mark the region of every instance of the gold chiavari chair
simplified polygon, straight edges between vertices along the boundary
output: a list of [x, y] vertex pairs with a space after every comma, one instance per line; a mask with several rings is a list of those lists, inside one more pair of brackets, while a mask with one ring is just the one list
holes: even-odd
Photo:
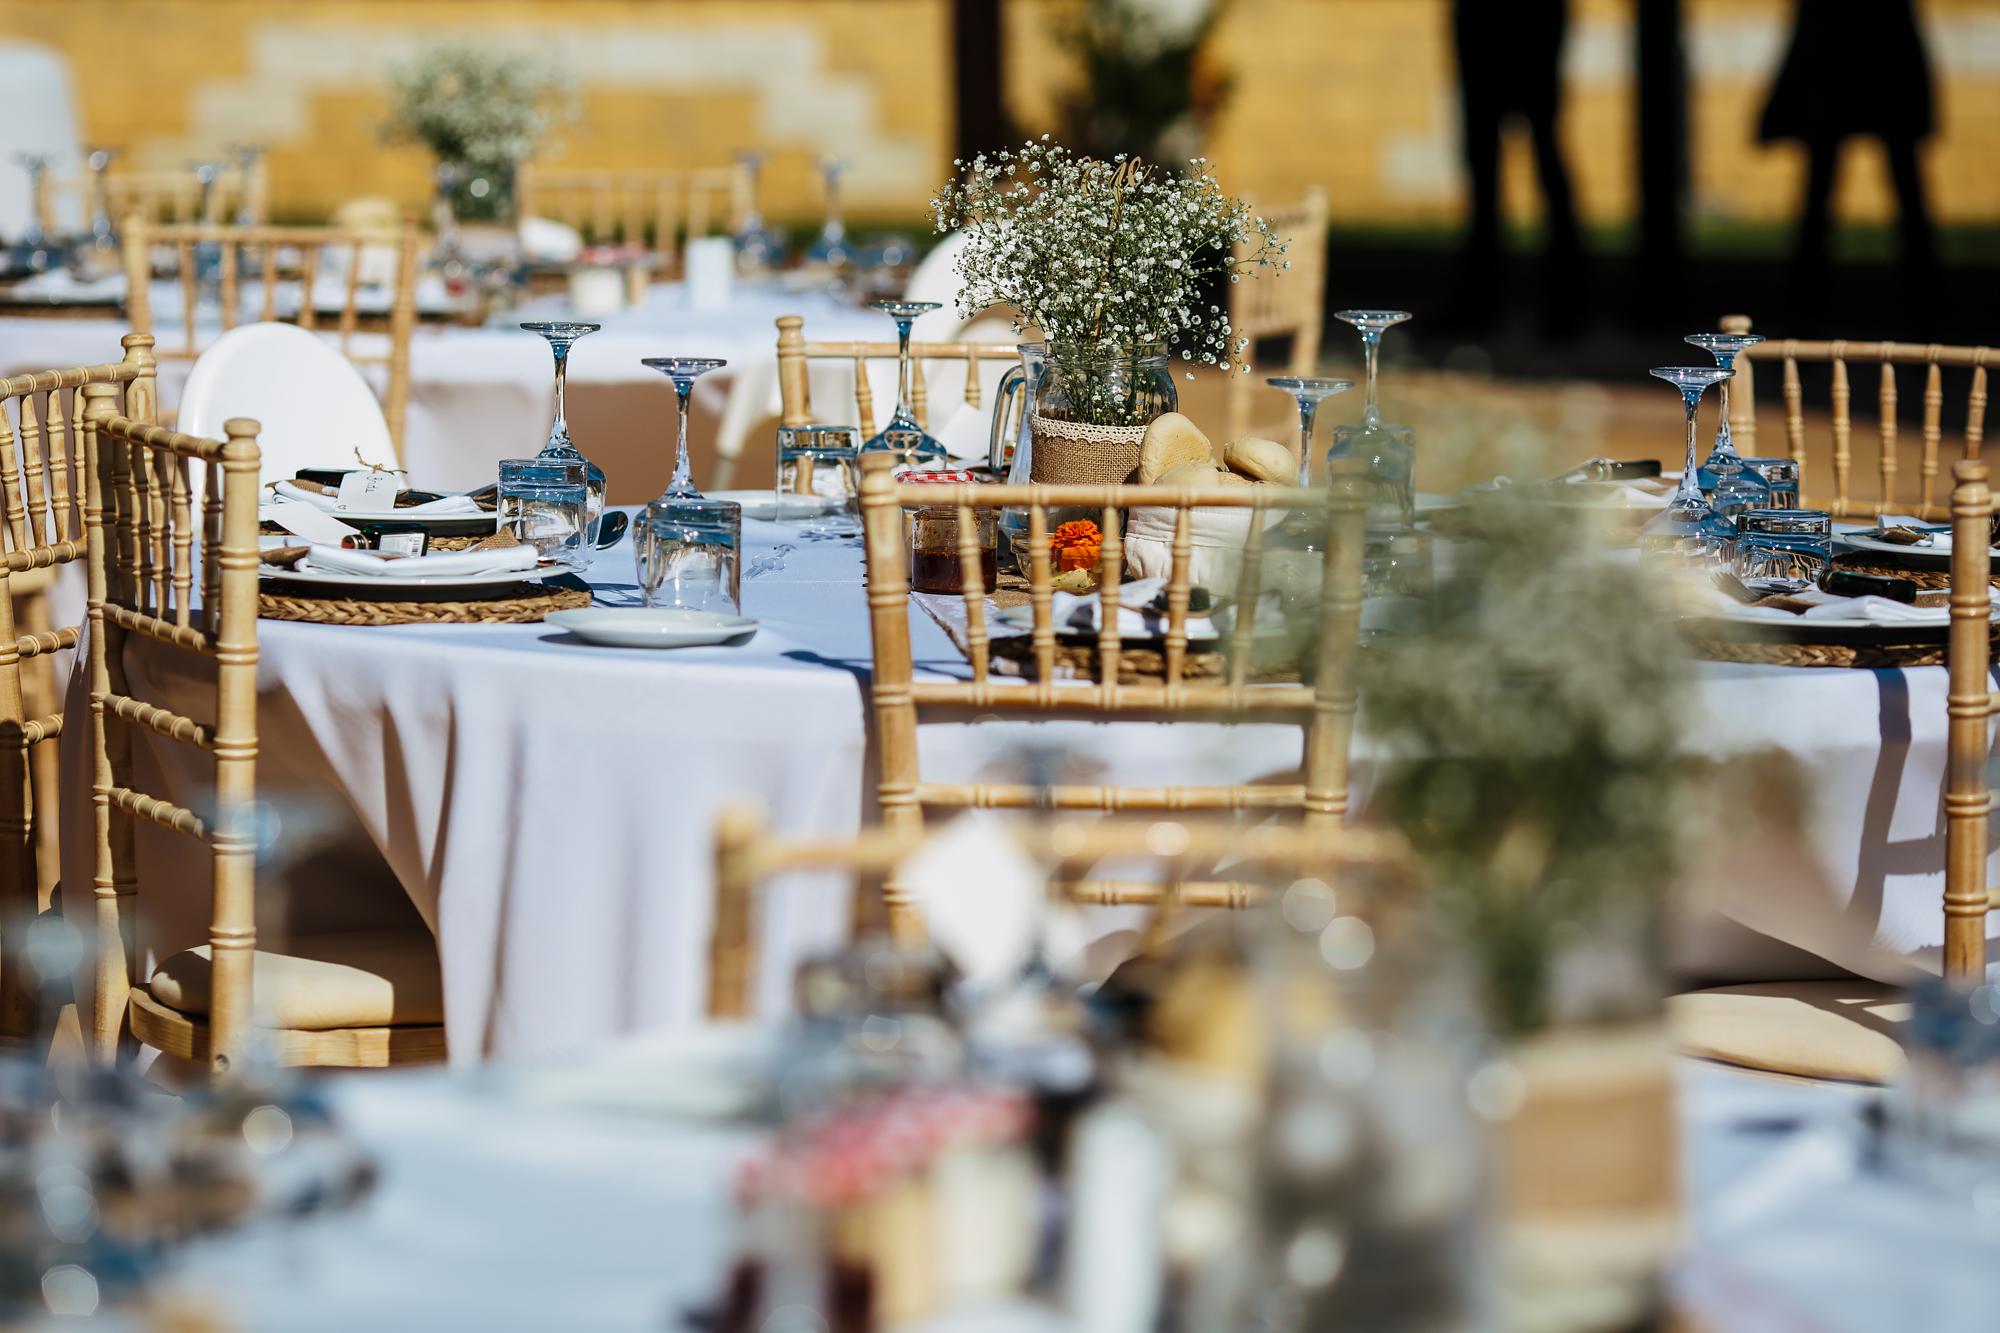
[[[803, 316], [783, 316], [776, 321], [779, 332], [777, 347], [782, 426], [806, 425], [815, 420], [811, 391], [812, 361], [833, 361], [851, 363], [857, 424], [864, 440], [877, 432], [875, 397], [868, 373], [868, 362], [894, 361], [900, 356], [897, 342], [809, 342], [803, 334]], [[929, 430], [929, 397], [924, 362], [964, 361], [963, 401], [969, 408], [981, 408], [983, 399], [980, 370], [982, 365], [1004, 365], [1019, 360], [1016, 348], [1011, 344], [968, 342], [912, 342], [911, 408], [919, 425]], [[893, 414], [895, 403], [886, 405], [886, 412]]]
[[[1240, 438], [1252, 429], [1252, 403], [1265, 386], [1253, 365], [1257, 339], [1290, 335], [1292, 342], [1287, 375], [1313, 376], [1319, 355], [1324, 314], [1326, 242], [1328, 227], [1328, 204], [1323, 188], [1310, 187], [1302, 202], [1262, 212], [1275, 237], [1288, 243], [1286, 255], [1290, 268], [1253, 269], [1245, 279], [1229, 286], [1229, 316], [1234, 336], [1250, 339], [1243, 356], [1253, 373], [1231, 375], [1226, 412], [1227, 438]], [[1240, 261], [1249, 258], [1249, 248], [1239, 243], [1236, 258]]]
[[[89, 647], [94, 761], [96, 970], [91, 1050], [100, 1064], [115, 1062], [124, 1031], [168, 1054], [227, 1073], [249, 1056], [256, 1028], [282, 1063], [371, 1067], [442, 1059], [444, 1043], [437, 955], [427, 930], [388, 939], [378, 932], [294, 939], [287, 954], [258, 951], [255, 906], [256, 851], [258, 469], [257, 422], [237, 418], [226, 423], [227, 442], [188, 436], [118, 415], [115, 384], [84, 385], [85, 526], [89, 575]], [[132, 985], [136, 924], [127, 911], [149, 879], [136, 848], [135, 820], [205, 843], [212, 856], [209, 944], [165, 958], [139, 986]], [[213, 722], [181, 715], [132, 695], [126, 653], [133, 637], [214, 660]], [[137, 729], [214, 755], [212, 806], [198, 811], [140, 790], [134, 784], [134, 734]], [[189, 466], [207, 469], [200, 514], [190, 503]]]
[[[171, 250], [183, 300], [181, 341], [158, 349], [157, 356], [191, 359], [199, 356], [196, 325], [201, 286], [197, 259], [200, 246], [217, 245], [220, 254], [219, 297], [221, 326], [225, 331], [239, 323], [242, 282], [254, 277], [261, 286], [260, 321], [279, 319], [278, 293], [281, 283], [297, 279], [301, 293], [300, 307], [291, 320], [307, 330], [321, 327], [321, 315], [313, 296], [321, 272], [324, 251], [344, 252], [342, 299], [335, 325], [341, 353], [358, 366], [386, 366], [383, 414], [400, 461], [410, 388], [410, 344], [416, 320], [415, 288], [418, 275], [418, 232], [415, 218], [406, 216], [398, 232], [316, 227], [188, 225], [156, 226], [136, 215], [126, 218], [121, 239], [128, 287], [128, 316], [136, 332], [153, 331], [150, 284], [157, 249]], [[359, 300], [371, 269], [380, 268], [379, 259], [394, 265], [387, 323], [389, 346], [386, 354], [361, 353], [352, 344], [363, 317]]]
[[749, 197], [749, 177], [745, 166], [692, 170], [555, 170], [527, 162], [517, 173], [517, 190], [523, 215], [551, 217], [575, 228], [597, 244], [647, 245], [660, 259], [662, 270], [677, 267], [683, 239], [704, 237], [717, 220], [734, 226]]
[[121, 362], [0, 379], [0, 403], [12, 403], [11, 412], [0, 407], [0, 494], [4, 494], [4, 562], [0, 568], [0, 685], [0, 938], [6, 945], [0, 968], [0, 1035], [25, 1038], [38, 1030], [33, 991], [21, 969], [18, 942], [25, 923], [47, 908], [59, 871], [57, 812], [60, 784], [58, 739], [65, 727], [50, 655], [76, 646], [79, 626], [52, 627], [47, 596], [55, 569], [86, 556], [80, 389], [91, 384], [124, 396], [126, 411], [137, 420], [149, 420], [155, 396], [150, 336], [126, 335]]
[[[1335, 885], [1343, 874], [1364, 868], [1407, 877], [1411, 868], [1407, 845], [1395, 834], [1379, 829], [1276, 826], [1242, 828], [1220, 823], [1174, 820], [1089, 822], [1036, 817], [1010, 828], [1026, 854], [1048, 867], [1050, 896], [1079, 905], [1145, 905], [1164, 911], [1187, 907], [1245, 908], [1266, 899], [1265, 870], [1318, 874]], [[761, 807], [749, 801], [723, 807], [716, 824], [714, 909], [711, 928], [708, 1015], [717, 1019], [747, 1018], [758, 959], [756, 898], [759, 885], [776, 874], [801, 870], [836, 870], [853, 874], [858, 898], [866, 885], [878, 884], [925, 843], [919, 828], [867, 830], [854, 838], [787, 838], [766, 832]], [[1106, 860], [1129, 872], [1151, 864], [1161, 873], [1149, 881], [1092, 879], [1089, 872]], [[1203, 883], [1186, 877], [1226, 858], [1231, 870], [1247, 878], [1227, 883]], [[872, 914], [857, 910], [857, 922]]]
[[[1987, 399], [1987, 365], [2000, 363], [2000, 355], [1988, 347], [1784, 339], [1757, 344], [1738, 360], [1730, 407], [1732, 437], [1740, 455], [1757, 457], [1758, 427], [1755, 412], [1754, 375], [1757, 362], [1782, 362], [1787, 454], [1799, 464], [1802, 504], [1845, 518], [1907, 513], [1927, 521], [1949, 518], [1949, 506], [1934, 502], [1934, 485], [1939, 467], [1945, 368], [1970, 368], [1962, 457], [1977, 458], [1982, 447]], [[1806, 469], [1808, 435], [1800, 368], [1802, 362], [1831, 365], [1831, 495], [1809, 480]], [[1855, 498], [1851, 365], [1878, 366], [1876, 395], [1878, 491], [1874, 499]], [[1918, 485], [1914, 497], [1900, 493], [1899, 365], [1925, 367]], [[1751, 319], [1736, 314], [1719, 321], [1723, 333], [1750, 333]]]
[[[1355, 472], [1344, 467], [1325, 490], [1259, 485], [1209, 487], [1112, 486], [898, 485], [889, 454], [862, 457], [861, 493], [873, 653], [873, 722], [881, 776], [877, 791], [884, 827], [895, 833], [922, 829], [924, 807], [1130, 810], [1300, 809], [1307, 829], [1338, 827], [1347, 811], [1349, 750], [1356, 705], [1355, 663], [1361, 602], [1362, 514]], [[934, 783], [922, 780], [917, 743], [918, 708], [924, 704], [1071, 716], [1081, 711], [1288, 721], [1305, 728], [1303, 782], [1296, 784], [1153, 788]], [[1264, 514], [1301, 509], [1324, 509], [1329, 531], [1321, 571], [1315, 684], [1250, 684], [1250, 659], [1262, 582]], [[957, 506], [971, 681], [916, 681], [911, 647], [903, 508], [907, 505]], [[1085, 507], [1099, 514], [1101, 614], [1094, 687], [1057, 680], [1048, 511], [1055, 506]], [[1187, 680], [1194, 510], [1249, 509], [1226, 681], [1218, 684]], [[1174, 511], [1162, 677], [1159, 683], [1125, 683], [1118, 598], [1124, 563], [1120, 536], [1123, 513], [1141, 505]], [[1008, 507], [1027, 508], [1033, 679], [994, 676], [976, 514]], [[893, 882], [883, 891], [891, 932], [905, 938], [922, 934], [906, 895]]]
[[[1985, 462], [1969, 458], [1954, 463], [1950, 513], [1953, 530], [1950, 606], [1947, 766], [1943, 806], [1946, 860], [1940, 969], [1947, 983], [1966, 992], [1986, 982], [1988, 913], [2000, 909], [2000, 894], [1989, 888], [1986, 875], [1992, 794], [1988, 784], [1989, 721], [1996, 707], [1990, 681], [1992, 592], [1989, 554], [1993, 501]], [[1728, 986], [1678, 996], [1669, 1002], [1678, 1046], [1686, 1053], [1792, 1075], [1886, 1084], [1904, 1063], [1893, 1029], [1909, 1012], [1895, 988], [1869, 981], [1805, 981]]]

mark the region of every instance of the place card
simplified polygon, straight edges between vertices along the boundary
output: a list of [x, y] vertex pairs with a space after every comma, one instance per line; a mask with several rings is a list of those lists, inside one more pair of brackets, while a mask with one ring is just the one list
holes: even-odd
[[359, 537], [359, 531], [313, 505], [302, 501], [278, 500], [261, 505], [259, 514], [260, 520], [272, 523], [295, 535], [317, 544], [339, 547], [347, 538]]
[[369, 469], [349, 472], [342, 476], [334, 507], [338, 511], [353, 511], [367, 513], [387, 513], [393, 509], [396, 496], [402, 488], [401, 475], [395, 471]]

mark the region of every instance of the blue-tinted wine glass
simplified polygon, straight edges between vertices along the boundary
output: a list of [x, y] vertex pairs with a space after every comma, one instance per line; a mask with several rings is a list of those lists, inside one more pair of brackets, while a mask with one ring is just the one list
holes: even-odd
[[587, 546], [594, 548], [605, 503], [606, 479], [602, 470], [581, 455], [571, 441], [567, 427], [565, 407], [566, 365], [571, 346], [579, 339], [600, 329], [600, 324], [568, 322], [521, 323], [520, 328], [544, 337], [551, 345], [555, 369], [553, 421], [548, 441], [538, 457], [585, 463], [589, 500]]
[[942, 444], [917, 424], [912, 407], [914, 367], [910, 349], [911, 326], [918, 316], [941, 307], [941, 303], [916, 301], [880, 301], [869, 303], [870, 307], [888, 314], [896, 322], [899, 344], [899, 381], [897, 406], [888, 425], [863, 445], [863, 452], [892, 452], [900, 456], [906, 464], [921, 469], [933, 468], [943, 463], [948, 456]]
[[1406, 528], [1414, 526], [1414, 431], [1408, 426], [1385, 423], [1381, 417], [1378, 394], [1380, 339], [1385, 330], [1413, 317], [1407, 311], [1349, 310], [1337, 313], [1335, 317], [1356, 327], [1363, 339], [1366, 363], [1366, 395], [1361, 421], [1335, 429], [1328, 453], [1329, 468], [1335, 459], [1354, 455], [1362, 458], [1368, 485], [1367, 523], [1371, 529]]
[[[1718, 510], [1730, 516], [1744, 508], [1764, 508], [1775, 503], [1768, 482], [1754, 469], [1748, 468], [1734, 447], [1730, 422], [1730, 383], [1724, 379], [1720, 389], [1720, 421], [1711, 452], [1699, 469], [1698, 483]], [[1732, 371], [1737, 355], [1765, 339], [1751, 334], [1706, 334], [1689, 335], [1684, 341], [1711, 352], [1720, 368]]]
[[1700, 488], [1698, 477], [1697, 438], [1697, 409], [1700, 398], [1709, 386], [1727, 379], [1734, 371], [1718, 367], [1668, 367], [1651, 369], [1651, 374], [1676, 386], [1683, 396], [1686, 419], [1686, 457], [1679, 488], [1665, 510], [1648, 521], [1640, 531], [1641, 556], [1661, 564], [1705, 566], [1728, 557], [1733, 539], [1733, 525], [1717, 513]]
[[643, 358], [641, 364], [669, 376], [677, 396], [677, 455], [675, 468], [666, 490], [646, 506], [635, 526], [634, 553], [641, 588], [652, 589], [660, 580], [648, 576], [654, 564], [663, 558], [660, 548], [664, 538], [678, 545], [687, 538], [687, 531], [725, 528], [733, 523], [740, 529], [740, 505], [732, 501], [711, 500], [703, 497], [692, 481], [688, 433], [690, 398], [696, 379], [727, 364], [722, 358]]
[[1314, 429], [1317, 407], [1324, 398], [1350, 390], [1353, 386], [1351, 381], [1336, 378], [1283, 376], [1266, 379], [1268, 385], [1292, 393], [1299, 407], [1301, 438], [1299, 484], [1302, 488], [1314, 485]]

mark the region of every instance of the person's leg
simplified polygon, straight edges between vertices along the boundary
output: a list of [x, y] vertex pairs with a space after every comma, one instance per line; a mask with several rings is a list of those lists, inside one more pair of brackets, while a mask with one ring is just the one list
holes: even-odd
[[1819, 308], [1829, 267], [1830, 200], [1835, 183], [1842, 139], [1829, 138], [1808, 142], [1809, 166], [1805, 197], [1795, 243], [1793, 270], [1795, 307], [1803, 312]]
[[1499, 212], [1499, 167], [1502, 115], [1497, 103], [1467, 88], [1463, 98], [1463, 146], [1469, 191], [1468, 226], [1460, 263], [1460, 296], [1466, 316], [1474, 323], [1485, 324], [1494, 316], [1502, 261]]
[[1899, 255], [1901, 268], [1913, 302], [1919, 306], [1927, 304], [1935, 294], [1937, 271], [1935, 240], [1915, 140], [1884, 140], [1898, 199]]
[[1571, 183], [1557, 135], [1557, 107], [1553, 102], [1531, 115], [1530, 124], [1545, 215], [1546, 248], [1543, 260], [1544, 326], [1552, 330], [1573, 330], [1585, 321], [1586, 259], [1574, 206]]

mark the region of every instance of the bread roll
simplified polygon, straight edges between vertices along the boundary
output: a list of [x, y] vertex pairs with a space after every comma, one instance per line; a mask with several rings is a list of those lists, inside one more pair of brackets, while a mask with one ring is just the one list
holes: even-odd
[[1279, 443], [1254, 437], [1244, 437], [1229, 442], [1224, 448], [1224, 460], [1228, 467], [1254, 480], [1283, 485], [1296, 484], [1299, 472], [1298, 460], [1291, 450]]
[[1218, 483], [1227, 486], [1243, 486], [1257, 484], [1252, 478], [1237, 472], [1224, 470], [1218, 474]]
[[1156, 419], [1149, 425], [1141, 443], [1138, 479], [1141, 484], [1153, 484], [1167, 471], [1179, 465], [1191, 463], [1215, 464], [1217, 460], [1211, 443], [1189, 418], [1179, 413], [1167, 413]]
[[1151, 484], [1167, 486], [1212, 486], [1218, 484], [1223, 471], [1212, 462], [1191, 462], [1177, 465], [1160, 474]]

